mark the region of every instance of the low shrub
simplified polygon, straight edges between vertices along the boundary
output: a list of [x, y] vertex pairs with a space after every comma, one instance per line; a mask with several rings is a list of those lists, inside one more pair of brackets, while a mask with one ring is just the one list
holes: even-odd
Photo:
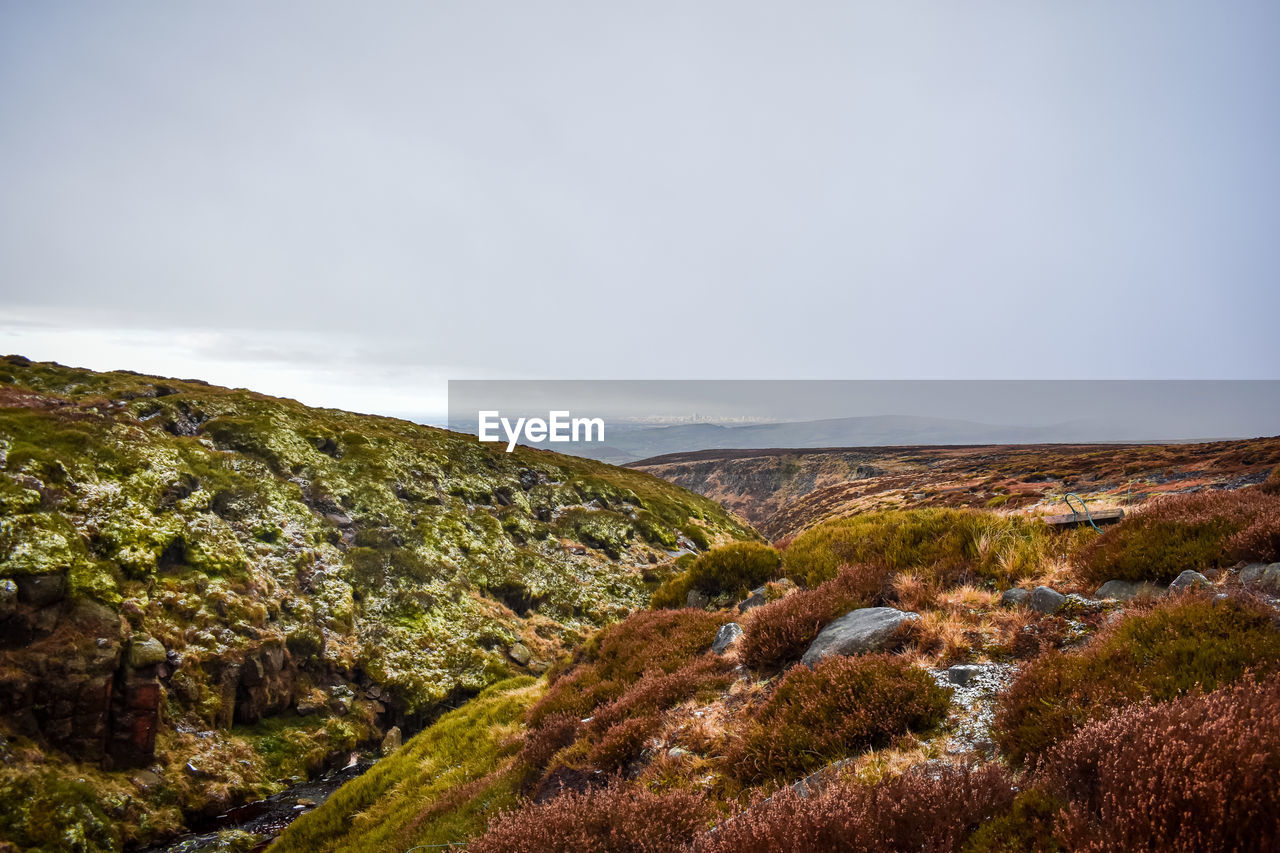
[[835, 576], [841, 565], [870, 563], [897, 571], [913, 569], [923, 576], [949, 585], [969, 577], [982, 577], [1006, 583], [1031, 575], [1045, 556], [1060, 549], [1062, 539], [1040, 522], [973, 510], [928, 508], [913, 510], [884, 511], [829, 521], [807, 530], [792, 541], [783, 553], [783, 567], [785, 575], [810, 587]]
[[740, 661], [755, 669], [774, 668], [799, 659], [818, 634], [828, 623], [852, 609], [872, 603], [881, 595], [886, 579], [885, 572], [869, 566], [843, 567], [836, 577], [811, 590], [802, 590], [749, 611], [745, 634], [738, 644]]
[[554, 755], [575, 741], [582, 725], [579, 719], [567, 713], [555, 713], [544, 718], [538, 727], [525, 729], [524, 742], [519, 757], [520, 762], [533, 774], [540, 774], [547, 766]]
[[944, 720], [951, 692], [936, 685], [928, 673], [888, 654], [851, 657], [835, 656], [825, 658], [812, 668], [802, 666], [790, 669], [729, 750], [728, 762], [734, 775], [747, 782], [791, 777], [868, 748], [886, 745], [895, 737], [911, 731], [929, 730]]
[[646, 743], [661, 727], [661, 719], [654, 713], [648, 713], [623, 719], [610, 726], [593, 746], [589, 755], [590, 764], [596, 769], [610, 772], [619, 770], [640, 756]]
[[711, 597], [723, 594], [741, 594], [778, 576], [782, 558], [774, 548], [758, 543], [742, 542], [715, 549], [698, 557], [686, 572], [671, 579], [653, 594], [652, 603], [654, 607], [684, 607], [688, 591], [695, 589]]
[[1015, 795], [1008, 773], [994, 763], [975, 768], [948, 766], [930, 768], [929, 773], [912, 772], [868, 786], [851, 781], [831, 784], [815, 796], [803, 797], [787, 788], [763, 804], [741, 814], [697, 839], [692, 849], [698, 853], [750, 853], [779, 850], [791, 853], [828, 853], [832, 851], [868, 851], [872, 853], [899, 853], [903, 851], [957, 851], [966, 835], [989, 818], [1007, 808]]
[[705, 654], [695, 658], [672, 673], [665, 673], [660, 670], [648, 672], [617, 699], [595, 710], [590, 725], [593, 731], [602, 732], [633, 715], [664, 710], [692, 697], [722, 690], [728, 687], [732, 680], [730, 672], [732, 666], [725, 658], [718, 655]]
[[1093, 585], [1113, 579], [1167, 583], [1183, 571], [1229, 566], [1241, 560], [1270, 562], [1280, 559], [1280, 495], [1270, 494], [1258, 487], [1232, 491], [1211, 491], [1162, 498], [1127, 518], [1081, 548], [1077, 558], [1084, 580]]
[[1065, 849], [1054, 836], [1054, 822], [1063, 802], [1036, 788], [1029, 788], [1019, 792], [1007, 810], [994, 816], [969, 837], [963, 847], [962, 853], [1067, 853]]
[[1261, 491], [1270, 495], [1280, 495], [1280, 465], [1277, 465], [1271, 472], [1269, 476], [1260, 486]]
[[683, 849], [712, 819], [712, 809], [700, 796], [685, 792], [655, 794], [641, 787], [616, 784], [582, 793], [569, 792], [540, 804], [527, 804], [522, 808], [504, 813], [491, 822], [485, 835], [470, 843], [468, 850], [472, 853], [527, 853], [533, 851], [580, 853], [672, 853]]
[[1056, 833], [1068, 849], [1082, 851], [1139, 850], [1181, 851], [1269, 851], [1280, 849], [1280, 709], [1280, 676], [1272, 675], [1260, 682], [1250, 678], [1206, 694], [1192, 694], [1161, 705], [1145, 703], [1092, 723], [1050, 753], [1036, 775], [1036, 783], [1070, 803], [1056, 821]]
[[566, 713], [580, 719], [589, 715], [597, 706], [619, 698], [647, 672], [673, 673], [709, 647], [724, 619], [721, 615], [695, 610], [674, 611], [642, 611], [600, 631], [578, 650], [576, 659], [553, 680], [546, 694], [530, 711], [528, 723], [535, 727], [552, 714]]
[[1209, 594], [1189, 594], [1153, 605], [1136, 605], [1136, 612], [1097, 635], [1085, 648], [1067, 653], [1050, 650], [1028, 664], [998, 700], [993, 735], [1006, 756], [1016, 764], [1065, 739], [1085, 723], [1106, 716], [1111, 710], [1147, 698], [1157, 701], [1172, 699], [1197, 687], [1208, 690], [1237, 679], [1248, 669], [1280, 667], [1280, 637], [1273, 612], [1262, 603], [1244, 596], [1215, 602]]

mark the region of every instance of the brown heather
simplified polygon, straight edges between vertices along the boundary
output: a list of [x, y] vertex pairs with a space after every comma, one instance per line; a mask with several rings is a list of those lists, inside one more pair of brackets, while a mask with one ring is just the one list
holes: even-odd
[[694, 696], [712, 691], [719, 691], [728, 687], [732, 680], [730, 673], [733, 665], [721, 656], [706, 654], [696, 658], [673, 673], [654, 671], [648, 672], [619, 698], [597, 709], [589, 725], [593, 731], [602, 732], [636, 714], [663, 710]]
[[583, 793], [567, 793], [540, 804], [528, 804], [517, 810], [506, 812], [491, 822], [487, 833], [469, 845], [471, 853], [643, 853], [672, 853], [686, 849], [688, 843], [712, 823], [712, 808], [699, 796], [684, 792], [654, 794], [641, 787], [615, 784]]
[[1280, 560], [1280, 496], [1257, 487], [1232, 491], [1210, 491], [1158, 499], [1084, 546], [1079, 553], [1083, 579], [1094, 585], [1113, 579], [1169, 582], [1185, 569], [1202, 571], [1207, 568], [1229, 566], [1240, 560], [1269, 562]]
[[1241, 677], [1248, 669], [1273, 670], [1280, 666], [1280, 637], [1273, 609], [1245, 594], [1221, 601], [1203, 593], [1184, 595], [1155, 604], [1133, 603], [1130, 615], [1098, 634], [1086, 647], [1067, 653], [1048, 651], [1027, 665], [998, 700], [992, 734], [1006, 758], [1018, 765], [1062, 741], [1086, 723], [1108, 716], [1113, 710], [1149, 698], [1162, 702], [1198, 689], [1212, 689]]
[[553, 680], [545, 696], [531, 709], [528, 720], [531, 726], [538, 727], [544, 718], [557, 713], [565, 713], [581, 718], [588, 716], [598, 706], [620, 697], [645, 674], [655, 672], [672, 673], [709, 647], [724, 619], [719, 614], [687, 609], [674, 611], [640, 611], [598, 633], [580, 650], [574, 662]]
[[1072, 851], [1275, 851], [1280, 845], [1280, 675], [1271, 675], [1260, 683], [1248, 679], [1205, 695], [1194, 694], [1163, 704], [1131, 707], [1106, 720], [1092, 723], [1048, 755], [1035, 781], [1071, 804], [1057, 819], [1054, 833]]
[[945, 719], [951, 692], [936, 685], [928, 673], [889, 654], [849, 657], [831, 656], [812, 667], [798, 666], [785, 673], [774, 691], [731, 745], [726, 759], [732, 772], [742, 780], [751, 782], [794, 777], [868, 748], [885, 746], [901, 734], [933, 728]]
[[1273, 469], [1265, 482], [1259, 488], [1266, 493], [1272, 495], [1280, 495], [1280, 464]]
[[802, 590], [752, 610], [743, 637], [738, 644], [740, 659], [748, 666], [756, 670], [776, 668], [799, 659], [818, 634], [828, 623], [852, 609], [872, 603], [880, 597], [887, 579], [887, 572], [871, 566], [859, 565], [842, 567], [836, 577], [820, 584], [813, 590]]
[[834, 853], [838, 851], [877, 853], [924, 851], [928, 853], [952, 853], [959, 850], [963, 839], [985, 820], [1008, 808], [1015, 796], [1009, 775], [996, 764], [986, 764], [975, 769], [942, 765], [923, 772], [911, 772], [867, 787], [854, 781], [835, 782], [816, 795], [804, 799], [788, 788], [765, 803], [743, 813], [700, 838], [693, 845], [695, 853], [753, 853], [771, 851], [794, 853]]

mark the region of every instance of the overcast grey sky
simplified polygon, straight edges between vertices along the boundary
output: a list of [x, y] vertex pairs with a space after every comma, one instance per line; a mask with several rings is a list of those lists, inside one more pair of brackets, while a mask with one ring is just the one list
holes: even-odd
[[80, 3], [0, 1], [0, 349], [97, 368], [123, 367], [250, 386], [316, 403], [395, 413], [440, 411], [447, 377], [710, 378], [1280, 378], [1280, 3], [1157, 0], [779, 3], [733, 2]]

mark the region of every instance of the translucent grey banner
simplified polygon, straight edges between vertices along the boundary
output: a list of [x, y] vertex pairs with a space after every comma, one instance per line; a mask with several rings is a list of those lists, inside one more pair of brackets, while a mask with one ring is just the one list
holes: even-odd
[[666, 454], [715, 449], [766, 449], [892, 446], [1195, 441], [1280, 435], [1280, 380], [1095, 381], [635, 380], [450, 380], [448, 427], [505, 446], [521, 444], [623, 464]]

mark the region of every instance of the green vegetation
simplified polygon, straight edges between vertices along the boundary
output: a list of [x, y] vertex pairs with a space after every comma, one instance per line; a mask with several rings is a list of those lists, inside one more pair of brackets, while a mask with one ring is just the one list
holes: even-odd
[[[590, 632], [647, 605], [655, 578], [670, 572], [667, 549], [694, 530], [710, 545], [758, 537], [713, 502], [640, 472], [521, 447], [511, 453], [455, 433], [388, 418], [358, 415], [190, 381], [83, 370], [0, 357], [0, 581], [48, 577], [49, 601], [8, 608], [5, 630], [16, 636], [46, 637], [41, 647], [0, 649], [6, 694], [0, 705], [0, 737], [28, 736], [42, 747], [18, 765], [31, 767], [47, 751], [45, 797], [66, 796], [68, 805], [90, 802], [73, 781], [90, 778], [89, 790], [129, 790], [132, 806], [114, 819], [113, 841], [92, 834], [86, 849], [117, 849], [126, 841], [143, 843], [181, 828], [179, 809], [221, 808], [274, 792], [336, 753], [375, 742], [393, 721], [414, 724], [514, 674], [539, 672]], [[66, 697], [50, 697], [47, 711], [75, 706], [98, 656], [107, 679], [135, 636], [155, 638], [171, 656], [162, 675], [156, 762], [164, 782], [137, 791], [126, 768], [93, 776], [102, 748], [69, 746], [82, 724], [44, 712], [23, 716], [7, 701], [37, 683], [65, 684]], [[208, 753], [208, 771], [197, 780], [182, 769], [189, 758]], [[72, 617], [86, 608], [99, 613], [91, 636]], [[45, 660], [65, 662], [67, 678], [49, 678], [40, 668]], [[214, 731], [199, 743], [176, 731]], [[84, 762], [52, 760], [60, 748]]]
[[541, 690], [533, 678], [521, 677], [497, 683], [459, 709], [449, 713], [358, 778], [343, 786], [322, 806], [296, 820], [271, 848], [272, 853], [323, 853], [390, 851], [397, 853], [415, 845], [439, 845], [464, 841], [482, 831], [488, 819], [515, 802], [521, 775], [513, 759], [519, 747], [520, 721]]
[[869, 564], [897, 571], [908, 569], [927, 572], [934, 579], [951, 584], [964, 579], [981, 578], [1008, 585], [1033, 574], [1046, 557], [1065, 552], [1073, 534], [1061, 535], [1036, 520], [1000, 516], [978, 510], [928, 509], [877, 512], [824, 522], [797, 536], [783, 552], [783, 569], [787, 576], [810, 587], [834, 577], [842, 565]]
[[1081, 549], [1080, 559], [1085, 579], [1098, 584], [1111, 579], [1168, 583], [1183, 571], [1229, 566], [1240, 560], [1271, 562], [1280, 559], [1280, 495], [1269, 494], [1259, 487], [1230, 492], [1203, 492], [1161, 499], [1126, 518]]
[[1217, 601], [1208, 595], [1184, 595], [1135, 612], [1093, 639], [1085, 648], [1070, 653], [1047, 652], [1027, 666], [1001, 698], [996, 714], [994, 736], [1004, 755], [1017, 764], [1042, 753], [1091, 720], [1099, 719], [1115, 709], [1145, 699], [1163, 702], [1197, 688], [1209, 690], [1239, 678], [1250, 669], [1259, 672], [1280, 667], [1280, 635], [1271, 609], [1244, 597]]
[[730, 544], [713, 550], [699, 556], [686, 571], [668, 581], [653, 594], [652, 603], [654, 607], [684, 607], [690, 590], [696, 590], [711, 598], [722, 595], [744, 596], [749, 590], [777, 577], [782, 559], [774, 548], [759, 543], [743, 542]]

